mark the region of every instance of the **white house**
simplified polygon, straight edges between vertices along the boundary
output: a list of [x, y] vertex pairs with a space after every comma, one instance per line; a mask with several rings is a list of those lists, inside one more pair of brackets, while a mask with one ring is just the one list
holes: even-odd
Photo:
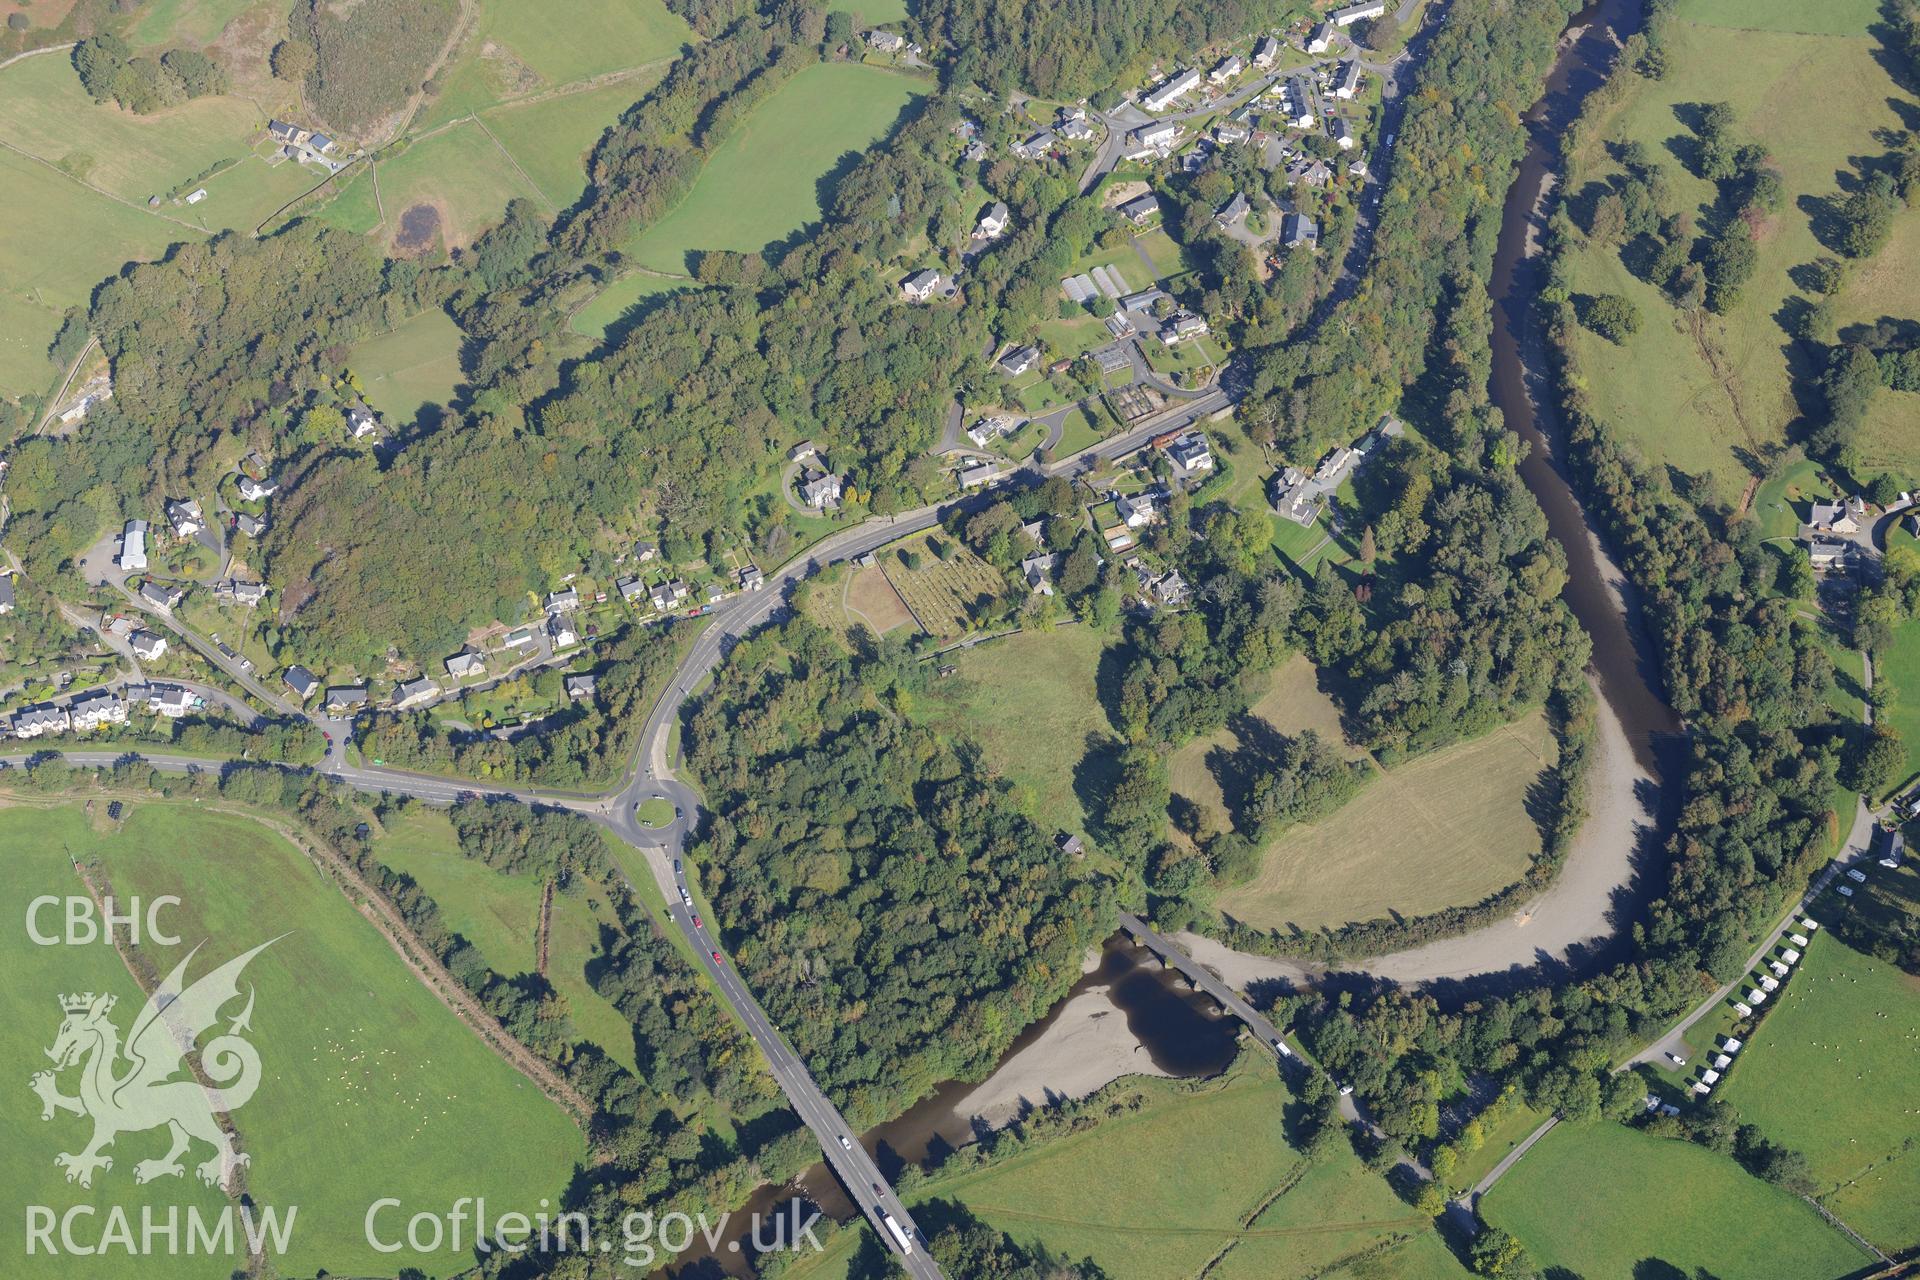
[[1178, 72], [1142, 98], [1141, 103], [1144, 108], [1156, 113], [1164, 110], [1179, 98], [1197, 88], [1201, 80], [1200, 72], [1196, 69], [1187, 69]]
[[1269, 68], [1276, 61], [1280, 48], [1278, 40], [1269, 34], [1260, 38], [1255, 47], [1252, 58], [1253, 66], [1262, 70]]
[[844, 493], [844, 482], [841, 476], [829, 473], [809, 472], [800, 488], [800, 496], [805, 504], [816, 509], [836, 507], [841, 503]]
[[348, 408], [346, 418], [351, 438], [358, 440], [374, 434], [378, 427], [378, 418], [364, 403], [356, 402]]
[[1356, 138], [1350, 122], [1344, 118], [1336, 118], [1330, 122], [1328, 132], [1331, 139], [1342, 151], [1351, 150], [1356, 144]]
[[183, 501], [170, 501], [167, 505], [167, 514], [176, 535], [183, 539], [194, 537], [206, 528], [201, 507], [197, 500], [188, 499]]
[[31, 739], [49, 733], [63, 732], [71, 728], [71, 720], [66, 710], [53, 704], [23, 707], [12, 719], [12, 731], [18, 739]]
[[896, 53], [905, 48], [906, 41], [903, 35], [889, 31], [876, 29], [866, 32], [864, 38], [869, 46], [881, 52]]
[[1179, 136], [1179, 128], [1173, 121], [1157, 121], [1134, 130], [1130, 136], [1133, 148], [1129, 155], [1138, 156], [1161, 151], [1170, 147]]
[[1332, 47], [1335, 37], [1333, 25], [1329, 22], [1323, 21], [1314, 27], [1307, 39], [1305, 49], [1310, 54], [1322, 54], [1328, 52]]
[[977, 461], [963, 468], [958, 475], [958, 482], [963, 489], [972, 489], [990, 485], [998, 481], [1002, 473], [996, 465], [983, 461]]
[[485, 671], [484, 659], [480, 653], [470, 650], [464, 650], [444, 660], [448, 675], [456, 681], [471, 676], [483, 675]]
[[1173, 441], [1167, 448], [1167, 454], [1175, 465], [1186, 471], [1212, 470], [1214, 463], [1206, 436], [1199, 432], [1189, 432]]
[[73, 728], [79, 730], [92, 729], [106, 724], [123, 723], [127, 717], [127, 704], [110, 691], [101, 689], [75, 697], [69, 704], [70, 723]]
[[1136, 495], [1122, 495], [1115, 500], [1116, 513], [1129, 529], [1138, 529], [1151, 523], [1159, 514], [1155, 494], [1150, 491]]
[[1004, 234], [1010, 222], [1010, 210], [1004, 201], [996, 201], [981, 214], [974, 233], [977, 238], [986, 239], [994, 239]]
[[1148, 193], [1135, 198], [1120, 205], [1117, 210], [1121, 215], [1136, 226], [1142, 225], [1161, 212], [1159, 201], [1154, 194]]
[[1219, 61], [1209, 73], [1208, 79], [1215, 85], [1223, 85], [1243, 74], [1244, 64], [1237, 55], [1229, 55]]
[[1029, 371], [1038, 362], [1041, 353], [1037, 347], [1029, 345], [1014, 349], [1000, 359], [997, 366], [1008, 376], [1018, 377]]
[[440, 687], [424, 675], [414, 680], [400, 683], [396, 686], [393, 706], [397, 709], [405, 709], [423, 702], [429, 701], [440, 693]]
[[934, 269], [924, 269], [904, 279], [900, 286], [902, 295], [910, 301], [925, 302], [942, 289], [943, 278], [940, 272]]
[[148, 566], [146, 551], [146, 537], [148, 526], [144, 520], [134, 519], [127, 522], [124, 529], [118, 563], [122, 570], [130, 572], [145, 571]]
[[1357, 60], [1352, 60], [1342, 63], [1333, 81], [1333, 92], [1336, 97], [1343, 100], [1350, 100], [1356, 96], [1361, 83], [1361, 69]]
[[243, 472], [238, 478], [236, 488], [243, 499], [249, 501], [262, 501], [277, 491], [278, 483], [275, 479], [257, 480]]
[[136, 657], [143, 661], [156, 661], [165, 656], [168, 649], [168, 641], [164, 636], [143, 629], [134, 631], [128, 642]]
[[579, 643], [579, 633], [569, 618], [563, 614], [555, 614], [549, 619], [547, 628], [552, 646], [555, 650], [567, 648]]
[[1384, 14], [1388, 8], [1387, 0], [1368, 0], [1368, 2], [1356, 4], [1333, 11], [1328, 16], [1329, 20], [1338, 27], [1346, 27], [1358, 21], [1376, 18]]
[[1312, 127], [1316, 118], [1312, 88], [1304, 78], [1297, 76], [1287, 80], [1282, 115], [1290, 126], [1303, 129]]

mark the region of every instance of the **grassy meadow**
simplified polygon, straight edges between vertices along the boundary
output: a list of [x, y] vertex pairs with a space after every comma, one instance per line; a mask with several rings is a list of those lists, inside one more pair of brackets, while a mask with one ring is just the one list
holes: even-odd
[[[38, 1203], [61, 1213], [73, 1205], [120, 1206], [137, 1217], [140, 1206], [192, 1208], [211, 1220], [229, 1201], [191, 1176], [139, 1185], [132, 1182], [133, 1161], [164, 1153], [159, 1134], [126, 1135], [116, 1145], [116, 1168], [98, 1175], [90, 1191], [68, 1183], [52, 1159], [56, 1153], [80, 1151], [91, 1129], [84, 1120], [67, 1114], [43, 1123], [38, 1103], [25, 1091], [29, 1075], [50, 1066], [43, 1051], [53, 1044], [62, 1017], [59, 996], [88, 991], [114, 994], [120, 1005], [113, 1018], [124, 1034], [145, 998], [114, 950], [101, 946], [37, 947], [16, 918], [0, 935], [0, 959], [8, 978], [0, 987], [0, 1063], [4, 1063], [15, 1096], [0, 1111], [0, 1147], [10, 1154], [0, 1175], [0, 1194], [13, 1209], [0, 1222], [0, 1249], [7, 1259], [7, 1274], [26, 1280], [73, 1280], [98, 1271], [93, 1264], [63, 1257], [27, 1257], [23, 1205]], [[102, 838], [79, 809], [44, 811], [10, 808], [0, 818], [0, 896], [17, 905], [41, 895], [64, 897], [86, 892], [67, 855], [91, 849]], [[208, 1272], [208, 1258], [156, 1257], [141, 1262], [141, 1274], [154, 1280], [201, 1280]], [[74, 1092], [72, 1073], [60, 1082], [63, 1092]], [[55, 913], [48, 913], [46, 927], [54, 927]]]
[[[443, 89], [422, 114], [421, 126], [427, 128], [500, 104], [566, 86], [608, 80], [623, 71], [658, 64], [660, 70], [697, 36], [659, 0], [484, 0], [474, 39], [467, 40], [452, 66], [439, 77]], [[626, 100], [629, 104], [645, 91], [642, 87]]]
[[[1021, 807], [1048, 830], [1064, 830], [1085, 836], [1088, 819], [1077, 780], [1091, 743], [1115, 732], [1099, 699], [1096, 681], [1108, 637], [1090, 627], [1062, 626], [1051, 632], [1027, 632], [945, 657], [958, 671], [935, 683], [914, 709], [916, 718], [980, 743], [989, 770], [1013, 784]], [[1086, 768], [1097, 768], [1098, 756], [1087, 760]]]
[[598, 87], [530, 101], [509, 103], [482, 113], [486, 127], [520, 166], [552, 207], [565, 208], [577, 201], [586, 188], [586, 158], [604, 131], [661, 78], [664, 66]]
[[[283, 933], [247, 970], [246, 980], [257, 992], [252, 1036], [265, 1065], [258, 1093], [234, 1115], [252, 1162], [247, 1189], [260, 1204], [300, 1206], [291, 1249], [279, 1265], [284, 1273], [384, 1274], [395, 1264], [366, 1244], [362, 1221], [373, 1198], [392, 1194], [411, 1204], [440, 1206], [483, 1191], [495, 1203], [529, 1208], [560, 1191], [586, 1148], [575, 1124], [443, 1007], [333, 884], [290, 844], [248, 816], [139, 797], [129, 801], [123, 824], [95, 823], [78, 807], [10, 811], [0, 843], [0, 872], [64, 893], [77, 883], [65, 857], [98, 858], [119, 896], [175, 894], [183, 901], [167, 918], [183, 949], [149, 946], [144, 954], [164, 973], [204, 938], [209, 949], [193, 972]], [[46, 966], [42, 981], [22, 989], [21, 1039], [8, 1050], [23, 1075], [38, 1041], [49, 1041], [55, 1020], [37, 1011], [62, 990], [108, 985], [114, 952], [62, 949], [9, 958], [9, 973]], [[121, 1161], [95, 1185], [115, 1197], [133, 1194], [130, 1163], [157, 1139], [129, 1134], [117, 1149]], [[71, 1196], [58, 1184], [42, 1189], [38, 1160], [14, 1163], [25, 1196]], [[492, 1149], [516, 1153], [512, 1161], [477, 1160], [473, 1134], [485, 1131]], [[169, 1202], [201, 1193], [170, 1182], [157, 1193]], [[450, 1254], [424, 1260], [439, 1269], [462, 1261]], [[44, 1131], [30, 1135], [35, 1147], [58, 1141]], [[5, 1124], [37, 1113], [13, 1107]], [[182, 1274], [207, 1274], [204, 1257]]]
[[462, 247], [501, 218], [508, 202], [517, 196], [539, 200], [539, 193], [514, 160], [478, 123], [466, 122], [411, 145], [393, 159], [380, 162], [377, 169], [380, 196], [386, 215], [384, 234], [390, 248], [397, 242], [404, 213], [411, 207], [425, 203], [438, 211], [440, 241], [447, 248]]
[[[993, 1227], [1062, 1258], [1091, 1258], [1111, 1280], [1153, 1280], [1202, 1275], [1240, 1280], [1379, 1280], [1463, 1280], [1468, 1274], [1440, 1241], [1430, 1222], [1396, 1198], [1382, 1178], [1367, 1171], [1343, 1142], [1319, 1162], [1308, 1162], [1289, 1142], [1283, 1115], [1293, 1096], [1265, 1062], [1248, 1061], [1196, 1092], [1182, 1094], [1158, 1079], [1130, 1083], [1124, 1095], [1138, 1095], [1141, 1106], [1114, 1105], [1095, 1127], [1005, 1157], [985, 1169], [933, 1175], [909, 1200], [955, 1199]], [[789, 1269], [791, 1280], [839, 1280], [863, 1233], [846, 1232], [825, 1253]]]
[[[1920, 1244], [1920, 981], [1823, 933], [1814, 937], [1798, 970], [1776, 996], [1776, 1005], [1752, 1033], [1722, 1092], [1744, 1121], [1758, 1125], [1767, 1136], [1807, 1155], [1821, 1204], [1881, 1248], [1894, 1254]], [[1870, 866], [1873, 877], [1890, 874]]]
[[1481, 737], [1424, 755], [1377, 775], [1355, 798], [1321, 821], [1290, 827], [1263, 851], [1261, 867], [1253, 880], [1219, 895], [1219, 907], [1228, 914], [1258, 927], [1313, 929], [1397, 914], [1414, 916], [1477, 901], [1519, 880], [1540, 846], [1540, 833], [1526, 806], [1527, 791], [1555, 759], [1555, 745], [1544, 715], [1538, 711]]
[[862, 65], [840, 63], [809, 66], [796, 74], [756, 108], [714, 153], [691, 193], [675, 209], [643, 231], [629, 246], [630, 255], [642, 266], [672, 275], [685, 274], [691, 252], [707, 249], [753, 251], [792, 234], [820, 217], [818, 184], [851, 152], [860, 151], [885, 134], [908, 106], [926, 91], [918, 79]]
[[1863, 1268], [1871, 1259], [1793, 1195], [1748, 1174], [1732, 1160], [1682, 1140], [1656, 1138], [1606, 1121], [1586, 1126], [1561, 1125], [1540, 1141], [1480, 1202], [1481, 1217], [1517, 1236], [1547, 1274], [1621, 1278], [1710, 1275], [1717, 1280], [1774, 1280], [1789, 1274], [1800, 1280], [1837, 1280]]
[[[495, 971], [510, 978], [534, 971], [537, 965], [537, 930], [543, 883], [530, 877], [503, 874], [460, 855], [453, 827], [443, 811], [417, 808], [388, 826], [375, 853], [388, 867], [413, 877], [439, 905], [448, 924], [476, 947]], [[547, 978], [565, 998], [577, 1032], [631, 1070], [635, 1067], [633, 1039], [629, 1024], [590, 986], [585, 973], [599, 952], [599, 923], [614, 920], [601, 886], [594, 885], [577, 894], [554, 895]]]
[[[1643, 327], [1621, 347], [1581, 329], [1574, 340], [1597, 406], [1650, 458], [1695, 475], [1710, 471], [1724, 499], [1737, 500], [1757, 460], [1780, 448], [1799, 413], [1789, 378], [1790, 340], [1780, 317], [1807, 300], [1788, 272], [1829, 253], [1812, 234], [1813, 214], [1851, 172], [1853, 158], [1883, 152], [1879, 131], [1904, 128], [1913, 104], [1883, 70], [1881, 42], [1866, 33], [1878, 10], [1871, 0], [1842, 0], [1815, 7], [1778, 0], [1686, 0], [1671, 24], [1668, 75], [1658, 82], [1631, 77], [1629, 96], [1602, 116], [1571, 160], [1568, 188], [1578, 206], [1582, 192], [1621, 173], [1605, 145], [1622, 139], [1641, 142], [1663, 166], [1670, 188], [1668, 208], [1685, 212], [1698, 223], [1716, 199], [1713, 185], [1691, 174], [1680, 161], [1693, 136], [1686, 124], [1696, 103], [1726, 101], [1734, 107], [1739, 135], [1766, 145], [1782, 173], [1789, 201], [1757, 234], [1758, 267], [1734, 311], [1723, 317], [1678, 311], [1655, 287], [1630, 274], [1616, 250], [1591, 244], [1572, 255], [1571, 285], [1577, 294], [1622, 294], [1639, 308]], [[1884, 295], [1915, 297], [1914, 255], [1900, 257], [1889, 247], [1868, 269], [1893, 278], [1874, 287]], [[1857, 318], [1845, 293], [1835, 310], [1843, 325]], [[1887, 412], [1891, 394], [1881, 395], [1875, 413]], [[1920, 214], [1906, 212], [1899, 223], [1920, 222]]]
[[457, 325], [441, 310], [429, 310], [415, 315], [388, 332], [355, 345], [349, 357], [349, 366], [361, 380], [367, 400], [391, 428], [410, 424], [424, 406], [450, 403], [461, 378], [459, 354], [463, 336]]
[[609, 331], [632, 312], [644, 308], [650, 300], [668, 295], [686, 288], [697, 287], [690, 279], [656, 275], [641, 271], [632, 271], [609, 285], [572, 316], [570, 323], [575, 332], [591, 337], [605, 337]]

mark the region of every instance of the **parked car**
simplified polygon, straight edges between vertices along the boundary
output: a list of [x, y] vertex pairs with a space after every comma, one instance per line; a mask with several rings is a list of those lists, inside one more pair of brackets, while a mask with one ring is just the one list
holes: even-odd
[[1858, 883], [1864, 883], [1867, 877], [1863, 872], [1856, 868], [1850, 868], [1846, 873], [1848, 878]]
[[1676, 1067], [1686, 1067], [1688, 1060], [1684, 1055], [1668, 1051], [1667, 1056]]
[[1839, 894], [1844, 897], [1850, 897], [1854, 896], [1854, 890], [1851, 886], [1845, 885], [1841, 885], [1838, 889]]

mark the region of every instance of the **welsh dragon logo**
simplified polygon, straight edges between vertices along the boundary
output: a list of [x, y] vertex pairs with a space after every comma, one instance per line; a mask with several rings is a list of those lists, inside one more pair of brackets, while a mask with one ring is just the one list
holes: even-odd
[[[252, 1098], [262, 1075], [258, 1050], [241, 1034], [249, 1030], [255, 994], [248, 986], [245, 1006], [219, 1034], [195, 1051], [200, 1037], [218, 1022], [221, 1009], [240, 996], [239, 977], [246, 965], [275, 939], [250, 950], [185, 987], [185, 973], [198, 947], [153, 992], [124, 1042], [110, 1017], [117, 998], [88, 992], [59, 998], [64, 1017], [54, 1043], [46, 1052], [55, 1067], [32, 1076], [31, 1087], [43, 1102], [42, 1121], [62, 1111], [93, 1118], [94, 1136], [82, 1151], [55, 1156], [68, 1181], [90, 1188], [96, 1170], [112, 1170], [114, 1160], [103, 1152], [121, 1135], [166, 1127], [172, 1144], [163, 1157], [138, 1161], [134, 1168], [136, 1183], [184, 1174], [182, 1159], [197, 1141], [214, 1147], [213, 1155], [195, 1167], [203, 1183], [229, 1190], [232, 1175], [250, 1160], [216, 1121], [216, 1112], [232, 1112]], [[57, 1076], [78, 1065], [80, 1072], [78, 1096], [61, 1094]], [[201, 1075], [215, 1086], [209, 1089], [185, 1070], [196, 1051]]]

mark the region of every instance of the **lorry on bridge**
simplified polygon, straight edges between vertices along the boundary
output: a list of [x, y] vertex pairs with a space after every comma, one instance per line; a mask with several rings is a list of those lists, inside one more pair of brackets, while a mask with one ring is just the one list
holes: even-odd
[[882, 1213], [882, 1221], [903, 1255], [911, 1255], [913, 1251], [913, 1244], [911, 1238], [894, 1217], [889, 1213]]

